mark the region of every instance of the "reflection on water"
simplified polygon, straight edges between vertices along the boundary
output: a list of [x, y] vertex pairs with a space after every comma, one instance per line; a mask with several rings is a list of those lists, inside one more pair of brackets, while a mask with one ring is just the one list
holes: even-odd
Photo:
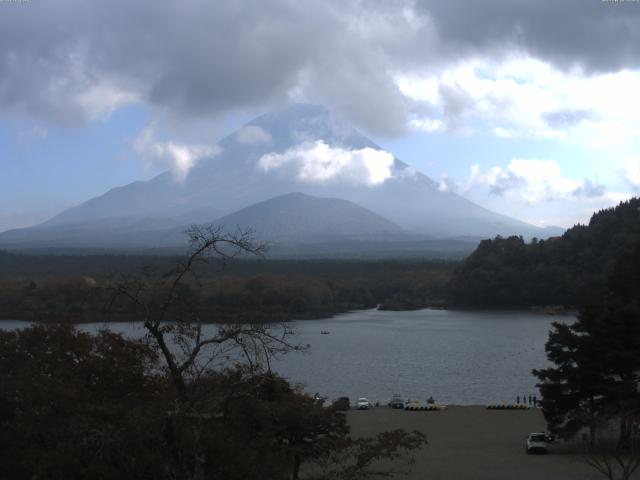
[[[571, 322], [573, 317], [540, 315], [527, 312], [506, 312], [431, 310], [404, 312], [388, 312], [369, 310], [339, 315], [330, 319], [293, 322], [289, 325], [296, 333], [295, 341], [300, 344], [310, 344], [310, 349], [303, 353], [296, 352], [283, 356], [272, 364], [273, 368], [293, 382], [302, 384], [309, 393], [318, 392], [331, 398], [342, 396], [356, 397], [367, 396], [370, 400], [387, 402], [395, 392], [407, 398], [424, 400], [430, 396], [443, 403], [468, 404], [485, 404], [503, 401], [515, 402], [516, 396], [538, 395], [531, 370], [547, 365], [543, 347], [552, 321]], [[139, 337], [144, 333], [140, 323], [110, 323], [109, 328], [131, 337]], [[2, 321], [0, 328], [11, 329], [28, 325], [24, 322]], [[80, 325], [83, 330], [94, 331], [106, 325], [101, 323]]]

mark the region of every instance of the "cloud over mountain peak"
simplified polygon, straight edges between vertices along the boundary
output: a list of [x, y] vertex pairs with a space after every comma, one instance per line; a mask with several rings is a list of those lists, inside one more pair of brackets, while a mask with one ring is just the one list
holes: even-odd
[[284, 171], [294, 176], [300, 181], [310, 183], [325, 183], [331, 181], [343, 181], [350, 184], [373, 186], [381, 184], [393, 176], [394, 156], [388, 152], [367, 147], [360, 149], [351, 149], [331, 146], [321, 139], [314, 142], [306, 142], [288, 149], [282, 153], [271, 153], [263, 155], [258, 161], [258, 167], [266, 172], [273, 171]]

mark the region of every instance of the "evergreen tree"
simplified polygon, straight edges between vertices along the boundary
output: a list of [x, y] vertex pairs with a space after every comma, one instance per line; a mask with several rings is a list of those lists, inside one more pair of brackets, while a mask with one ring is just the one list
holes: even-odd
[[620, 441], [623, 445], [629, 440], [634, 419], [640, 411], [640, 395], [638, 391], [640, 379], [640, 282], [637, 275], [640, 270], [640, 245], [617, 260], [609, 281], [610, 295], [602, 305], [584, 307], [580, 310], [577, 321], [571, 325], [554, 323], [546, 346], [547, 356], [554, 366], [532, 372], [541, 380], [539, 387], [543, 398], [542, 407], [550, 430], [564, 438], [574, 436], [583, 426], [591, 429], [591, 441], [595, 441], [595, 431], [598, 421], [616, 418], [620, 420]]
[[541, 405], [550, 431], [562, 438], [570, 438], [583, 428], [589, 427], [593, 439], [599, 415], [603, 408], [601, 399], [604, 391], [596, 345], [589, 337], [578, 332], [581, 328], [579, 321], [571, 325], [554, 323], [546, 347], [548, 359], [556, 366], [545, 369], [532, 371], [542, 382], [538, 384], [542, 397]]

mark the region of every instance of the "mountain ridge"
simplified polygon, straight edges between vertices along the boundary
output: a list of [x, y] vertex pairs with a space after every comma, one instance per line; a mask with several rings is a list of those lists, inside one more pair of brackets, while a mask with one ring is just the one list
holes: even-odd
[[401, 228], [378, 214], [347, 200], [331, 198], [316, 197], [298, 192], [292, 192], [257, 203], [218, 219], [212, 223], [228, 228], [238, 227], [243, 228], [251, 228], [259, 239], [270, 240], [283, 239], [287, 241], [298, 240], [313, 240], [346, 237], [367, 236], [388, 236], [407, 234]]
[[[269, 199], [296, 192], [314, 197], [339, 199], [353, 203], [400, 227], [405, 233], [437, 239], [456, 237], [490, 237], [515, 234], [527, 237], [544, 237], [554, 233], [491, 211], [452, 192], [441, 192], [436, 182], [395, 157], [384, 167], [386, 176], [381, 183], [366, 184], [355, 174], [316, 179], [302, 178], [300, 172], [289, 171], [286, 163], [271, 170], [260, 168], [260, 160], [269, 155], [277, 155], [307, 167], [319, 169], [324, 173], [340, 173], [365, 154], [389, 154], [353, 127], [334, 116], [323, 106], [298, 104], [259, 116], [220, 141], [221, 151], [218, 155], [204, 159], [194, 166], [181, 183], [167, 171], [147, 181], [139, 181], [117, 187], [57, 215], [35, 227], [23, 229], [19, 236], [14, 230], [0, 235], [0, 245], [5, 244], [9, 238], [45, 235], [49, 228], [84, 225], [89, 230], [101, 220], [126, 217], [145, 223], [153, 219], [167, 227], [192, 223], [207, 223]], [[311, 159], [298, 152], [301, 147], [310, 148], [319, 144], [325, 149], [321, 154], [335, 154], [342, 163], [321, 157]], [[132, 230], [114, 226], [108, 237], [114, 243], [125, 244]], [[359, 168], [371, 168], [370, 164], [360, 158]], [[41, 238], [41, 244], [46, 245], [46, 238]]]

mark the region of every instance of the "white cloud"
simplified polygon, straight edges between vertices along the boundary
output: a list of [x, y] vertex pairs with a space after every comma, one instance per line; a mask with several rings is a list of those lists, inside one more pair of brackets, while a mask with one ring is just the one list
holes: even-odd
[[314, 142], [306, 142], [291, 148], [282, 153], [270, 153], [262, 156], [258, 161], [258, 165], [263, 171], [280, 170], [286, 170], [293, 173], [298, 180], [309, 183], [321, 183], [338, 180], [354, 184], [361, 184], [372, 186], [381, 184], [393, 176], [393, 170], [394, 159], [393, 155], [385, 151], [368, 148], [349, 150], [328, 145], [322, 139]]
[[624, 163], [624, 168], [622, 172], [624, 178], [629, 184], [635, 188], [640, 188], [640, 156], [633, 156], [626, 159]]
[[563, 172], [558, 163], [552, 160], [526, 159], [513, 159], [505, 166], [495, 166], [488, 168], [482, 168], [478, 165], [472, 166], [469, 175], [455, 182], [445, 179], [451, 190], [457, 191], [473, 201], [491, 210], [540, 226], [559, 226], [568, 228], [577, 223], [587, 223], [593, 212], [605, 208], [609, 208], [631, 197], [631, 194], [607, 189], [604, 185], [595, 180], [576, 178]]
[[176, 180], [180, 182], [184, 181], [191, 168], [203, 157], [209, 157], [217, 155], [220, 151], [219, 146], [195, 145], [191, 145], [169, 141], [158, 141], [155, 137], [153, 125], [144, 129], [137, 138], [134, 143], [134, 150], [144, 158], [148, 162], [160, 165], [171, 170]]
[[493, 133], [498, 137], [503, 138], [511, 138], [515, 135], [510, 131], [506, 129], [500, 127], [496, 127], [493, 129]]
[[564, 176], [559, 165], [555, 160], [525, 159], [514, 158], [505, 167], [495, 166], [488, 169], [483, 173], [477, 165], [472, 166], [470, 175], [460, 186], [464, 192], [478, 186], [488, 188], [491, 193], [499, 196], [503, 196], [512, 201], [529, 204], [534, 204], [546, 201], [575, 197], [586, 198], [619, 197], [613, 192], [607, 192], [602, 184], [585, 179], [579, 180]]
[[443, 173], [438, 182], [438, 190], [442, 192], [447, 192], [451, 190], [457, 190], [457, 186], [450, 180], [446, 172], [444, 173]]
[[111, 84], [105, 82], [96, 84], [91, 86], [77, 95], [76, 101], [83, 111], [88, 120], [95, 120], [101, 118], [107, 117], [124, 105], [131, 104], [140, 100], [135, 93], [121, 89]]
[[433, 119], [426, 117], [413, 119], [409, 122], [410, 126], [414, 129], [423, 131], [429, 133], [441, 131], [444, 129], [444, 121], [437, 119]]
[[246, 125], [239, 130], [236, 134], [236, 139], [239, 143], [246, 144], [255, 144], [268, 143], [272, 141], [272, 137], [270, 133], [264, 129], [258, 126], [252, 125]]
[[631, 144], [640, 134], [640, 96], [636, 94], [640, 88], [640, 71], [624, 70], [608, 73], [586, 75], [581, 69], [562, 71], [541, 60], [526, 56], [513, 56], [501, 61], [474, 59], [446, 65], [440, 69], [423, 73], [396, 74], [395, 82], [401, 92], [408, 98], [428, 105], [429, 115], [409, 120], [409, 127], [425, 131], [424, 126], [438, 125], [438, 130], [451, 130], [463, 125], [485, 130], [499, 137], [537, 138], [566, 140], [596, 148]]
[[439, 86], [440, 82], [438, 78], [432, 75], [428, 76], [415, 76], [409, 77], [401, 75], [396, 75], [395, 79], [394, 79], [401, 93], [406, 96], [413, 99], [433, 104], [437, 104], [439, 100]]

